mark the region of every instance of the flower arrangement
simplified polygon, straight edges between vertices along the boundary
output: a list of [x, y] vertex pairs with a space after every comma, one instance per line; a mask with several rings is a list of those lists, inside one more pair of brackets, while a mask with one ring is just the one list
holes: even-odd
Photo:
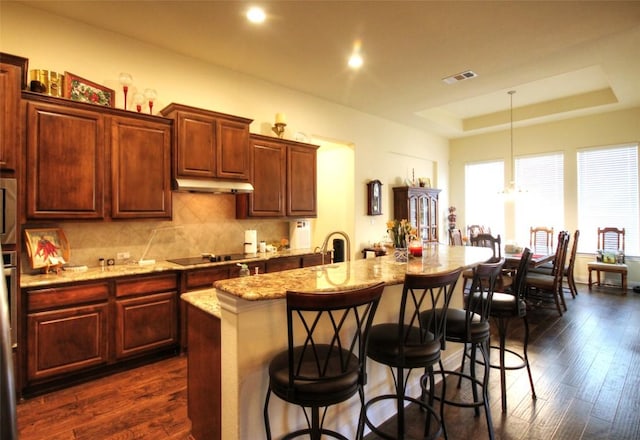
[[407, 248], [408, 243], [412, 238], [416, 236], [416, 230], [412, 228], [410, 223], [406, 219], [398, 220], [395, 219], [387, 222], [387, 231], [393, 243], [396, 248]]

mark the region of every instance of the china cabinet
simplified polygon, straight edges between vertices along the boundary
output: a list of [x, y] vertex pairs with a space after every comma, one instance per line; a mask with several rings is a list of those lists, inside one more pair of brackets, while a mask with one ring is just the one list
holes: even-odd
[[423, 242], [438, 242], [438, 236], [439, 217], [438, 210], [438, 199], [441, 189], [403, 186], [403, 187], [393, 187], [394, 199], [394, 218], [399, 220], [404, 219], [409, 220], [413, 228], [417, 229], [417, 233]]

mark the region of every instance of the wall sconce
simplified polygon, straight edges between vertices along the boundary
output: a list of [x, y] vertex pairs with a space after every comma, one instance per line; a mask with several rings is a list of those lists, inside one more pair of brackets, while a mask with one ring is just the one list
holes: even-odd
[[286, 125], [286, 117], [284, 113], [277, 113], [275, 116], [275, 123], [273, 127], [272, 126], [272, 130], [279, 138], [283, 137]]

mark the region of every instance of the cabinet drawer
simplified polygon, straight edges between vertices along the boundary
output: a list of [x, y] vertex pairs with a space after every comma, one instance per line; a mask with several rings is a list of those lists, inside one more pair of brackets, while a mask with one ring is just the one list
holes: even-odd
[[178, 289], [177, 274], [173, 273], [145, 277], [126, 280], [116, 280], [116, 296], [119, 297], [160, 292], [173, 291]]
[[93, 302], [106, 301], [109, 294], [109, 287], [107, 283], [102, 283], [98, 284], [90, 284], [68, 287], [50, 288], [27, 291], [28, 301], [28, 311], [30, 312], [79, 304]]
[[289, 257], [284, 257], [273, 259], [267, 260], [266, 265], [266, 271], [267, 273], [301, 268], [301, 256], [291, 256]]
[[213, 281], [222, 280], [230, 278], [230, 266], [226, 265], [219, 267], [213, 267], [202, 269], [191, 270], [184, 273], [185, 279], [185, 291], [193, 290], [204, 287], [212, 287]]

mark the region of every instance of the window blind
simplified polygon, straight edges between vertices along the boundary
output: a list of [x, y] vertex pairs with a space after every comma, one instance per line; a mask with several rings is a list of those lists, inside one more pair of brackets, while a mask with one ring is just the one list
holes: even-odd
[[627, 255], [640, 255], [638, 167], [638, 144], [620, 146], [584, 149], [577, 152], [578, 204], [578, 221], [581, 234], [578, 251], [594, 253], [597, 249], [597, 227], [612, 227], [625, 228], [625, 247]]
[[470, 163], [465, 165], [465, 217], [468, 225], [458, 225], [462, 233], [466, 236], [466, 226], [476, 224], [490, 227], [492, 235], [500, 234], [504, 238], [504, 208], [503, 197], [500, 193], [504, 187], [504, 164], [501, 160], [494, 162]]

